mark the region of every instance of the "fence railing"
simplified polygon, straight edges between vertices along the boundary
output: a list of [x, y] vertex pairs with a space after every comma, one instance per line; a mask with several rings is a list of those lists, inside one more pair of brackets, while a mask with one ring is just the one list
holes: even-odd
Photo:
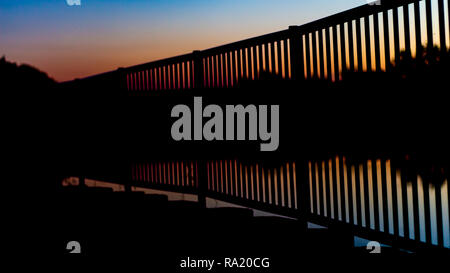
[[[314, 78], [335, 81], [341, 80], [345, 72], [390, 71], [400, 60], [402, 53], [406, 56], [420, 56], [424, 50], [430, 49], [436, 46], [444, 50], [450, 47], [449, 34], [449, 7], [448, 0], [386, 0], [377, 5], [364, 5], [300, 26], [292, 26], [285, 30], [228, 44], [205, 50], [121, 69], [111, 72], [120, 79], [121, 87], [129, 91], [179, 90], [205, 87], [210, 88], [228, 88], [236, 86], [241, 79], [257, 80], [269, 73], [279, 78], [300, 80]], [[88, 78], [97, 78], [100, 82], [110, 80], [104, 74]]]

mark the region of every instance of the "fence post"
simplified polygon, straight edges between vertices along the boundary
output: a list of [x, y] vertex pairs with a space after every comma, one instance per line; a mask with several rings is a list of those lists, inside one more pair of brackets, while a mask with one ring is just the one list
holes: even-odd
[[[303, 64], [302, 53], [303, 52], [302, 45], [303, 47], [302, 40], [300, 34], [300, 27], [298, 26], [289, 26], [290, 35], [289, 33], [290, 41], [290, 55], [291, 73], [291, 77], [293, 80], [297, 80], [302, 79]], [[287, 63], [286, 66], [287, 68]]]
[[204, 86], [204, 75], [203, 62], [201, 54], [201, 51], [197, 50], [195, 50], [194, 52], [193, 50], [194, 68], [193, 67], [194, 75], [194, 88], [203, 88]]

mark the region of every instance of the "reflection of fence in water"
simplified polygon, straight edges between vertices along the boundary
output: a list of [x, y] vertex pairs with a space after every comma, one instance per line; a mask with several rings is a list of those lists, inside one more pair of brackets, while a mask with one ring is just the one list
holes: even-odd
[[[449, 201], [448, 178], [439, 186], [427, 183], [418, 175], [411, 181], [407, 180], [402, 170], [392, 165], [391, 160], [367, 160], [366, 162], [350, 163], [343, 156], [327, 160], [309, 161], [304, 168], [294, 161], [289, 161], [274, 167], [256, 163], [243, 163], [237, 160], [220, 160], [206, 161], [204, 168], [200, 168], [198, 161], [176, 161], [141, 163], [132, 166], [132, 180], [141, 186], [153, 188], [163, 188], [183, 192], [199, 193], [201, 188], [198, 183], [205, 183], [204, 195], [269, 211], [293, 216], [305, 213], [311, 216], [311, 222], [317, 220], [323, 224], [338, 222], [355, 226], [363, 230], [368, 230], [439, 246], [450, 247], [449, 222]], [[205, 182], [199, 181], [199, 177], [205, 177]], [[200, 174], [198, 169], [203, 170], [207, 174]]]
[[369, 160], [363, 163], [353, 164], [346, 164], [346, 158], [337, 158], [326, 161], [309, 162], [310, 207], [311, 213], [373, 230], [432, 244], [450, 247], [449, 210], [449, 204], [448, 177], [441, 186], [425, 182], [418, 174], [413, 181], [407, 179], [400, 169], [392, 165], [390, 160]]

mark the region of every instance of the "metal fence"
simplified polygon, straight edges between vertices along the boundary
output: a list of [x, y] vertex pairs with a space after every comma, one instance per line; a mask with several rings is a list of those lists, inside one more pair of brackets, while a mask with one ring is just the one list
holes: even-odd
[[392, 0], [390, 1], [380, 1], [380, 5], [364, 5], [300, 26], [292, 26], [285, 30], [260, 36], [201, 51], [126, 68], [119, 70], [117, 76], [122, 78], [124, 88], [130, 91], [178, 90], [196, 88], [228, 88], [236, 86], [241, 79], [258, 79], [269, 73], [283, 79], [309, 79], [313, 78], [337, 81], [342, 79], [343, 73], [347, 72], [390, 71], [399, 61], [403, 52], [405, 56], [419, 56], [422, 52], [435, 46], [445, 51], [450, 46], [449, 37], [449, 5], [447, 0]]

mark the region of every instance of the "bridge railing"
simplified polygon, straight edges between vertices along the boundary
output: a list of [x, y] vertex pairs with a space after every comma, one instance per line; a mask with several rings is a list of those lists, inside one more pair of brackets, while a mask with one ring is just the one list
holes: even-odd
[[364, 5], [300, 26], [292, 26], [288, 29], [232, 43], [201, 51], [195, 51], [188, 54], [121, 69], [116, 75], [122, 78], [123, 87], [130, 91], [143, 91], [174, 90], [206, 87], [211, 88], [227, 88], [236, 86], [240, 79], [258, 80], [266, 72], [284, 79], [326, 79], [334, 81], [341, 80], [345, 72], [390, 71], [400, 60], [402, 52], [407, 56], [419, 56], [426, 49], [430, 49], [436, 46], [446, 50], [450, 45], [448, 37], [449, 21], [448, 0], [387, 0], [371, 5]]
[[[348, 71], [389, 71], [400, 59], [402, 50], [408, 56], [420, 55], [423, 49], [437, 46], [445, 50], [449, 47], [446, 38], [446, 27], [450, 23], [445, 18], [445, 4], [448, 8], [448, 1], [442, 0], [433, 1], [429, 0], [420, 1], [414, 0], [385, 0], [378, 4], [361, 6], [299, 27], [300, 37], [299, 46], [302, 57], [298, 66], [300, 77], [311, 78], [323, 78], [335, 80], [342, 79], [342, 73]], [[437, 14], [435, 14], [432, 5], [437, 4]]]

